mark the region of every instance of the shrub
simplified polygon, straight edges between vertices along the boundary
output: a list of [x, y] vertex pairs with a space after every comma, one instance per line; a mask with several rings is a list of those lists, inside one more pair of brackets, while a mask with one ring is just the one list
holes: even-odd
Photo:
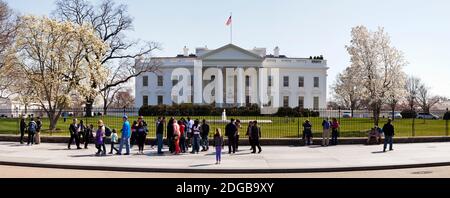
[[242, 107], [236, 108], [238, 107], [227, 108], [217, 108], [212, 105], [205, 105], [183, 104], [175, 104], [170, 106], [165, 105], [149, 106], [144, 106], [139, 109], [139, 115], [148, 116], [161, 116], [159, 115], [168, 116], [221, 116], [224, 109], [226, 109], [227, 116], [256, 116], [260, 115], [260, 107], [256, 104], [246, 107]]

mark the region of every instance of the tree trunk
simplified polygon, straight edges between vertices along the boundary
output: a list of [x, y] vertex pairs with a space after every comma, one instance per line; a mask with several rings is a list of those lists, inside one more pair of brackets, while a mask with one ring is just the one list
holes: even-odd
[[56, 113], [57, 112], [52, 112], [51, 111], [47, 112], [47, 113], [49, 120], [50, 124], [49, 126], [49, 130], [53, 132], [54, 130], [55, 132], [57, 124], [58, 118], [59, 117], [55, 115]]
[[108, 102], [106, 98], [104, 96], [103, 101], [104, 99], [103, 104], [103, 115], [106, 115], [107, 114], [108, 104], [107, 105]]
[[374, 124], [375, 126], [379, 126], [379, 120], [381, 108], [381, 105], [375, 104], [373, 106], [373, 114]]

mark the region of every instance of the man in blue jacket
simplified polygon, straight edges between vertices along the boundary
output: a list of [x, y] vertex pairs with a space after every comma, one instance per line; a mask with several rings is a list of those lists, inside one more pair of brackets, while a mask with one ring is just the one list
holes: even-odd
[[123, 146], [125, 143], [126, 148], [126, 152], [125, 155], [129, 155], [130, 153], [130, 143], [131, 129], [130, 124], [126, 115], [124, 115], [123, 118], [123, 122], [122, 131], [121, 129], [122, 134], [120, 143], [119, 150], [117, 154], [120, 155], [121, 155]]

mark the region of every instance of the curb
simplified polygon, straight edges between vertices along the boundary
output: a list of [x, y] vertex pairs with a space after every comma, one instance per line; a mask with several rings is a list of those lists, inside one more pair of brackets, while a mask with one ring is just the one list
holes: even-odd
[[189, 169], [183, 168], [179, 169], [155, 168], [143, 168], [121, 167], [88, 166], [84, 165], [69, 165], [37, 163], [15, 162], [0, 161], [0, 165], [25, 167], [44, 168], [51, 168], [62, 169], [79, 170], [102, 171], [132, 172], [161, 173], [211, 173], [234, 174], [260, 174], [283, 173], [316, 173], [339, 172], [369, 171], [382, 170], [408, 169], [413, 168], [423, 168], [445, 166], [450, 166], [450, 162], [443, 162], [419, 164], [391, 165], [374, 166], [354, 167], [339, 167], [321, 168], [275, 169]]
[[[432, 137], [394, 137], [394, 143], [419, 143], [442, 142], [450, 142], [450, 137], [444, 136], [436, 136]], [[287, 146], [304, 146], [304, 142], [298, 138], [279, 138], [277, 139], [264, 138], [260, 139], [260, 145]], [[339, 145], [353, 145], [358, 144], [362, 145], [366, 144], [367, 138], [364, 137], [360, 138], [339, 138]], [[41, 142], [46, 143], [68, 143], [69, 137], [55, 136], [41, 136]], [[19, 135], [0, 135], [0, 141], [17, 142], [19, 141]], [[248, 137], [240, 137], [239, 145], [249, 146]], [[320, 138], [313, 138], [313, 145], [321, 145], [322, 139]], [[149, 145], [154, 144], [156, 138], [146, 138], [146, 144]], [[110, 138], [106, 138], [105, 142], [109, 144]], [[210, 143], [212, 143], [212, 139], [209, 139]], [[224, 142], [227, 143], [226, 137]], [[166, 142], [165, 138], [164, 140], [165, 144]], [[27, 140], [27, 137], [24, 138]]]

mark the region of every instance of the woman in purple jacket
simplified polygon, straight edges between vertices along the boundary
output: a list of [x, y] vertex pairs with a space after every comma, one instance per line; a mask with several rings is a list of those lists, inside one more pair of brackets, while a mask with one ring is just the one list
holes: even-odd
[[[95, 143], [98, 150], [95, 156], [106, 155], [106, 148], [104, 142], [105, 128], [102, 120], [99, 120], [98, 123], [98, 128], [96, 132]], [[103, 146], [103, 150], [102, 152], [102, 148]]]

